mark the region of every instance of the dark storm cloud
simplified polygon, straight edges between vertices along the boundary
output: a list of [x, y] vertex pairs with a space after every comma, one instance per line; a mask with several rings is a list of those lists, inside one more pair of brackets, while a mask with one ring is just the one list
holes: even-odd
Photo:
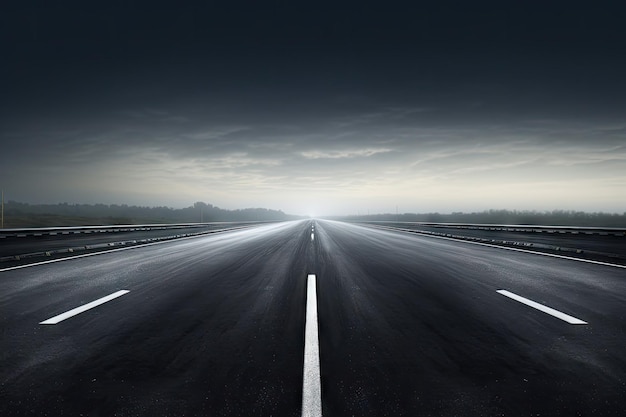
[[[574, 2], [384, 2], [274, 2], [203, 2], [174, 6], [164, 3], [108, 2], [101, 5], [22, 2], [4, 5], [0, 17], [0, 50], [7, 63], [0, 68], [2, 161], [0, 174], [17, 198], [24, 200], [122, 201], [151, 204], [185, 204], [192, 199], [204, 199], [226, 205], [264, 205], [302, 212], [293, 202], [309, 192], [337, 201], [336, 210], [351, 210], [351, 201], [396, 199], [408, 206], [443, 210], [479, 208], [479, 203], [463, 205], [471, 191], [489, 208], [516, 201], [549, 202], [550, 207], [620, 209], [625, 203], [616, 191], [625, 186], [626, 42], [623, 5]], [[593, 191], [584, 203], [564, 192], [573, 181]]]

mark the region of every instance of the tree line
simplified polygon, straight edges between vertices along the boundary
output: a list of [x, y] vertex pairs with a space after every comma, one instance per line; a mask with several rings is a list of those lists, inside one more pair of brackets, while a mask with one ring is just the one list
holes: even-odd
[[455, 212], [449, 214], [433, 213], [409, 213], [395, 214], [391, 213], [370, 215], [358, 215], [341, 217], [342, 219], [349, 220], [383, 221], [422, 222], [445, 223], [507, 224], [526, 225], [582, 226], [593, 227], [626, 227], [626, 211], [622, 214], [612, 213], [558, 210], [546, 211], [489, 210], [469, 213]]
[[164, 206], [152, 207], [121, 204], [70, 204], [66, 203], [54, 204], [30, 204], [13, 201], [5, 202], [4, 213], [4, 228], [32, 227], [127, 224], [184, 223], [215, 222], [228, 221], [232, 222], [243, 221], [283, 221], [297, 218], [281, 211], [262, 208], [250, 208], [234, 210], [223, 209], [203, 202], [196, 202], [191, 206], [178, 209]]
[[[286, 214], [282, 211], [262, 208], [250, 208], [234, 210], [223, 209], [203, 202], [196, 202], [192, 206], [177, 209], [164, 206], [151, 207], [120, 204], [32, 204], [11, 201], [5, 202], [4, 213], [4, 228], [128, 224], [187, 223], [231, 221], [281, 221], [298, 219], [303, 217]], [[626, 228], [626, 214], [558, 210], [544, 211], [487, 210], [482, 212], [424, 213], [392, 213], [333, 217], [342, 220], [387, 221], [453, 223], [502, 224], [607, 227]]]

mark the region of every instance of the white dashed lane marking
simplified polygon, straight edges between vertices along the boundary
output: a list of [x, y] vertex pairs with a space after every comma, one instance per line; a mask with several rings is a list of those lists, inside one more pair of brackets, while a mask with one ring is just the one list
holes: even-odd
[[567, 322], [570, 324], [586, 324], [588, 323], [572, 316], [566, 314], [559, 311], [546, 306], [510, 292], [506, 290], [497, 290], [498, 293], [512, 299], [529, 306], [548, 314]]
[[78, 307], [56, 316], [41, 322], [38, 324], [47, 325], [54, 325], [58, 323], [81, 313], [105, 303], [128, 293], [128, 290], [121, 290], [114, 293]]
[[316, 278], [315, 274], [309, 274], [307, 280], [306, 320], [305, 329], [305, 343], [304, 356], [303, 379], [303, 388], [302, 417], [317, 417], [322, 415], [321, 396], [321, 382], [320, 369], [319, 346], [318, 323], [317, 311]]

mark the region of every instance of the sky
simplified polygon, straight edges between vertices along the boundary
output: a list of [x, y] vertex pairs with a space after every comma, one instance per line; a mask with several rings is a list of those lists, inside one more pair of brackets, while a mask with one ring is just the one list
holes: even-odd
[[6, 199], [32, 203], [94, 203], [186, 207], [199, 200], [227, 209], [261, 207], [314, 216], [395, 212], [467, 212], [494, 209], [626, 212], [626, 24], [625, 2], [443, 1], [265, 1], [145, 2], [112, 0], [104, 2], [6, 1], [0, 7], [0, 184]]

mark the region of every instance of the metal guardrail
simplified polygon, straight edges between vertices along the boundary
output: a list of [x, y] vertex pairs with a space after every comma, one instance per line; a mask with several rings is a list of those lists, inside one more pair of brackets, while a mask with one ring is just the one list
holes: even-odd
[[626, 228], [598, 227], [570, 226], [521, 225], [493, 224], [473, 224], [451, 223], [417, 222], [385, 221], [358, 221], [358, 223], [366, 223], [386, 225], [397, 224], [395, 225], [417, 226], [438, 228], [455, 229], [488, 230], [492, 231], [546, 233], [560, 233], [599, 235], [603, 235], [626, 236]]
[[195, 228], [203, 228], [216, 226], [239, 225], [247, 225], [265, 223], [265, 221], [245, 221], [243, 222], [219, 222], [197, 223], [159, 224], [118, 225], [84, 226], [53, 227], [33, 228], [22, 228], [0, 229], [0, 239], [10, 237], [56, 236], [61, 235], [70, 235], [75, 234], [127, 232], [135, 232], [153, 230], [182, 229]]
[[[359, 222], [377, 228], [401, 231], [423, 235], [449, 238], [459, 240], [509, 247], [519, 247], [533, 251], [555, 253], [566, 253], [570, 256], [580, 257], [601, 262], [609, 262], [613, 264], [626, 264], [626, 229], [618, 228], [605, 228], [558, 226], [474, 224], [430, 223], [379, 221], [372, 222]], [[613, 246], [597, 245], [599, 241], [609, 242]], [[482, 231], [471, 233], [469, 229]], [[517, 236], [511, 232], [520, 232]]]
[[[130, 225], [100, 226], [60, 227], [17, 229], [8, 229], [0, 230], [0, 238], [14, 237], [53, 236], [53, 241], [67, 242], [67, 246], [46, 249], [40, 248], [34, 248], [23, 253], [12, 253], [4, 256], [0, 255], [0, 263], [7, 262], [21, 262], [35, 258], [65, 256], [85, 252], [90, 252], [121, 247], [127, 247], [210, 234], [241, 229], [269, 222], [263, 221], [251, 221], [247, 222], [223, 222], [201, 223], [168, 224]], [[89, 244], [71, 238], [76, 234], [122, 232], [143, 232], [153, 230], [173, 230], [166, 235], [150, 236], [150, 233], [136, 235], [114, 235], [120, 238], [114, 241], [97, 239]], [[36, 239], [19, 241], [33, 245], [40, 241]], [[10, 247], [14, 239], [8, 239], [5, 244]]]

